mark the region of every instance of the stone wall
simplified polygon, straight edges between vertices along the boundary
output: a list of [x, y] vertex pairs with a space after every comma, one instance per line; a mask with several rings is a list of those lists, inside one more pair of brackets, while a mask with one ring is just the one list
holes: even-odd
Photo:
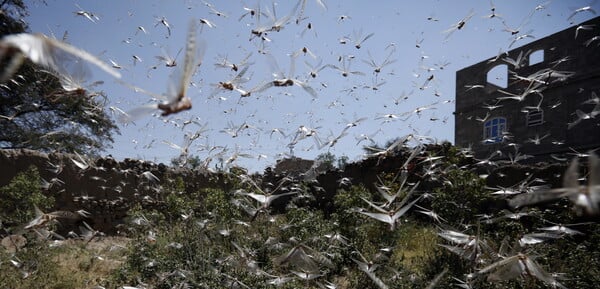
[[[83, 169], [79, 168], [73, 160], [81, 162], [78, 155], [52, 153], [48, 154], [26, 149], [17, 150], [0, 150], [0, 187], [8, 184], [18, 173], [26, 170], [31, 166], [35, 166], [44, 180], [48, 182], [44, 193], [55, 196], [57, 209], [74, 211], [83, 209], [92, 214], [91, 222], [95, 228], [108, 233], [114, 233], [118, 224], [122, 223], [129, 209], [137, 204], [147, 207], [151, 207], [157, 204], [163, 199], [162, 189], [166, 181], [182, 176], [187, 191], [193, 191], [209, 187], [219, 187], [227, 190], [229, 185], [222, 175], [169, 167], [163, 164], [157, 164], [150, 162], [128, 159], [117, 161], [111, 158], [100, 158], [93, 160], [85, 160], [90, 167]], [[143, 173], [155, 175], [160, 181], [155, 181], [146, 177]], [[51, 172], [54, 166], [60, 168], [58, 172]]]
[[[117, 233], [118, 225], [123, 223], [129, 209], [138, 204], [146, 208], [158, 207], [165, 196], [164, 185], [168, 185], [167, 181], [182, 177], [187, 192], [194, 192], [203, 188], [220, 188], [226, 191], [232, 190], [231, 177], [217, 173], [209, 173], [169, 167], [163, 164], [128, 159], [117, 161], [111, 158], [101, 158], [88, 161], [90, 167], [84, 170], [75, 165], [73, 160], [78, 160], [78, 156], [66, 154], [47, 154], [25, 149], [18, 150], [0, 150], [0, 187], [8, 184], [17, 173], [26, 170], [31, 166], [37, 167], [42, 178], [51, 183], [54, 178], [59, 179], [46, 189], [46, 193], [54, 195], [56, 199], [56, 209], [73, 211], [84, 209], [93, 215], [89, 221], [94, 228], [109, 234]], [[354, 163], [349, 163], [344, 170], [332, 170], [319, 174], [315, 180], [307, 182], [307, 187], [316, 198], [310, 205], [327, 213], [333, 211], [335, 193], [346, 186], [338, 181], [342, 178], [348, 178], [354, 186], [360, 184], [374, 192], [378, 177], [383, 173], [398, 173], [400, 168], [406, 161], [409, 151], [404, 149], [391, 156], [382, 159], [370, 158]], [[532, 179], [538, 178], [548, 180], [551, 187], [560, 187], [563, 173], [566, 169], [567, 163], [539, 163], [532, 165], [509, 165], [487, 168], [473, 166], [474, 160], [467, 157], [459, 166], [469, 167], [479, 174], [488, 174], [487, 187], [510, 187], [527, 178]], [[408, 165], [412, 181], [422, 181], [418, 191], [431, 192], [440, 182], [425, 180], [419, 177], [423, 165], [419, 163], [419, 159], [415, 159]], [[286, 175], [277, 173], [268, 167], [262, 176], [254, 176], [261, 187], [265, 187], [269, 184], [276, 184]], [[450, 155], [451, 144], [429, 145], [425, 149], [435, 155]], [[283, 211], [289, 198], [284, 201], [273, 202], [274, 211]], [[156, 176], [161, 181], [155, 182], [143, 176], [146, 171]], [[59, 173], [51, 172], [49, 162], [63, 168]], [[505, 206], [501, 201], [494, 206]]]

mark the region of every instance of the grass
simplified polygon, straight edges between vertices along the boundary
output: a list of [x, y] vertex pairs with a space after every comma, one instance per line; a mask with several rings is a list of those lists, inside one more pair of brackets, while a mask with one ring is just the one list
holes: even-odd
[[437, 234], [432, 228], [417, 226], [410, 223], [405, 223], [400, 230], [401, 236], [397, 243], [398, 250], [395, 250], [391, 258], [393, 260], [399, 261], [399, 265], [408, 270], [420, 276], [424, 276], [428, 266], [435, 257], [436, 250], [440, 249], [437, 245], [439, 242]]
[[[129, 240], [121, 237], [107, 237], [97, 241], [93, 241], [87, 244], [79, 240], [68, 240], [61, 243], [39, 243], [27, 246], [22, 250], [13, 255], [3, 251], [0, 255], [2, 260], [13, 260], [21, 263], [19, 269], [9, 261], [0, 263], [0, 288], [11, 288], [15, 289], [36, 288], [52, 289], [65, 288], [92, 288], [108, 280], [115, 269], [119, 268], [126, 258], [124, 252]], [[28, 278], [23, 278], [25, 274], [29, 274]]]

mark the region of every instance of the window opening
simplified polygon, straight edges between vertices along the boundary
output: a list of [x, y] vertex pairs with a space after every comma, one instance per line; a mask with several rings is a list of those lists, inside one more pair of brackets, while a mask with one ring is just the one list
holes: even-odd
[[502, 88], [506, 88], [508, 85], [508, 66], [505, 64], [500, 64], [488, 71], [487, 76], [487, 83], [492, 84], [498, 86]]
[[498, 143], [503, 141], [503, 137], [507, 129], [507, 123], [505, 118], [501, 117], [497, 117], [484, 122], [484, 132], [483, 139], [485, 144]]
[[542, 63], [544, 60], [544, 50], [540, 49], [535, 51], [529, 55], [529, 64], [530, 66], [533, 65], [540, 63]]
[[533, 126], [537, 126], [543, 124], [543, 110], [532, 110], [527, 112], [527, 122], [526, 124], [528, 127]]

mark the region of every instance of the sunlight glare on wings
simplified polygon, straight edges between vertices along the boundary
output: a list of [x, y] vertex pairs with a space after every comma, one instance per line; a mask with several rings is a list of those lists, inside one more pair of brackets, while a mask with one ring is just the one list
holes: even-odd
[[[42, 34], [34, 34], [22, 33], [7, 36], [2, 39], [0, 46], [8, 45], [15, 47], [21, 51], [21, 53], [35, 63], [63, 75], [72, 75], [71, 64], [83, 61], [93, 64], [116, 78], [120, 78], [121, 74], [110, 66], [95, 56], [85, 51], [63, 42], [46, 36]], [[15, 71], [5, 71], [3, 79], [10, 76]]]
[[187, 42], [185, 52], [185, 59], [181, 70], [175, 70], [174, 74], [171, 76], [166, 95], [166, 103], [159, 104], [159, 108], [164, 111], [163, 116], [183, 110], [191, 108], [191, 103], [186, 93], [192, 77], [195, 72], [197, 67], [201, 64], [202, 55], [205, 50], [205, 46], [204, 42], [197, 43], [197, 29], [194, 21], [190, 21]]
[[141, 106], [134, 109], [121, 116], [120, 121], [123, 123], [129, 123], [148, 114], [158, 109], [163, 110], [162, 116], [164, 116], [186, 110], [191, 109], [191, 100], [187, 95], [187, 90], [193, 75], [201, 63], [203, 54], [205, 50], [205, 42], [198, 43], [197, 38], [197, 26], [194, 21], [190, 21], [188, 35], [186, 43], [184, 63], [176, 69], [170, 76], [166, 91], [162, 96], [123, 82], [120, 83], [133, 89], [137, 92], [141, 92], [151, 96], [156, 100], [163, 101], [159, 103], [153, 103]]

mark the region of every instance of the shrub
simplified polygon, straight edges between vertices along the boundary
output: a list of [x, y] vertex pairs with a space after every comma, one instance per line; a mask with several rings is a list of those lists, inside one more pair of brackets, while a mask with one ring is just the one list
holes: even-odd
[[492, 208], [488, 207], [493, 204], [493, 200], [490, 195], [484, 188], [484, 180], [480, 178], [472, 172], [464, 170], [457, 169], [448, 171], [446, 175], [446, 181], [443, 186], [434, 188], [433, 199], [431, 202], [432, 210], [447, 220], [449, 225], [457, 227], [463, 224], [472, 224], [477, 222], [477, 214], [488, 213]]
[[30, 166], [27, 170], [18, 174], [11, 180], [9, 184], [0, 189], [0, 220], [10, 225], [20, 225], [29, 221], [35, 217], [34, 205], [38, 206], [42, 211], [46, 211], [54, 206], [54, 198], [43, 194], [41, 186], [41, 178], [37, 169], [35, 166]]

